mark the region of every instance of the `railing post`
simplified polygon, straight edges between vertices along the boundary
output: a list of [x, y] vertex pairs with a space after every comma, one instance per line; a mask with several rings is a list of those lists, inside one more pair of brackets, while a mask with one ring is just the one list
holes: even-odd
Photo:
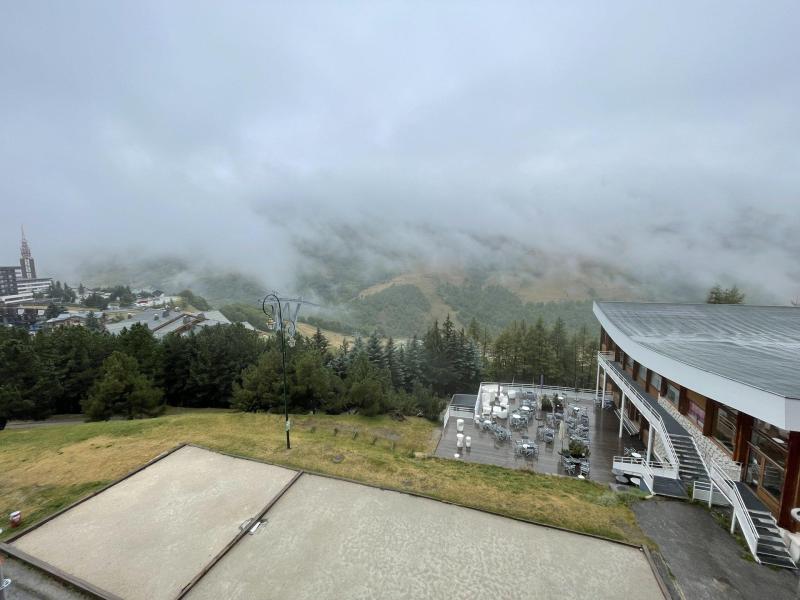
[[607, 373], [605, 369], [603, 369], [603, 385], [601, 395], [601, 407], [603, 407], [604, 403], [606, 387], [606, 383]]
[[597, 398], [599, 394], [600, 371], [600, 362], [598, 358], [597, 365], [596, 387], [595, 392], [595, 398]]
[[730, 532], [733, 535], [735, 532], [736, 520], [737, 520], [735, 508], [734, 506], [732, 513], [732, 521], [731, 525]]
[[620, 440], [622, 438], [623, 426], [625, 415], [625, 403], [626, 397], [624, 393], [625, 392], [621, 392], [621, 398], [622, 396], [621, 404], [620, 417], [619, 436]]
[[651, 461], [653, 441], [653, 434], [654, 428], [652, 423], [649, 423], [648, 434], [647, 460], [648, 464]]
[[[712, 502], [714, 486], [713, 481], [709, 476], [709, 486], [710, 484], [709, 492], [709, 496], [708, 507], [711, 508], [712, 506]], [[734, 512], [735, 514], [735, 509]]]

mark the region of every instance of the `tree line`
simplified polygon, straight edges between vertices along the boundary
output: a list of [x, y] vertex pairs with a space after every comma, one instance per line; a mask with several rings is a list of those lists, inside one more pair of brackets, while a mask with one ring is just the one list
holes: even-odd
[[[234, 408], [246, 411], [283, 411], [283, 367], [279, 333], [265, 338], [239, 325], [207, 327], [186, 336], [170, 335], [158, 340], [145, 325], [137, 324], [115, 336], [91, 327], [67, 327], [41, 331], [32, 336], [20, 329], [0, 328], [0, 419], [43, 419], [53, 414], [84, 413], [90, 419], [106, 419], [118, 414], [129, 418], [157, 415], [165, 406]], [[290, 413], [317, 411], [332, 413], [351, 411], [366, 415], [397, 413], [436, 419], [452, 393], [473, 393], [482, 379], [537, 381], [542, 374], [546, 383], [590, 388], [596, 366], [597, 336], [583, 328], [570, 335], [560, 319], [550, 328], [540, 319], [532, 326], [514, 323], [493, 339], [474, 320], [467, 329], [457, 329], [449, 315], [441, 324], [434, 322], [421, 338], [415, 336], [400, 343], [373, 334], [333, 348], [319, 330], [311, 337], [298, 336], [294, 346], [286, 348], [287, 403]]]
[[[232, 407], [249, 411], [283, 411], [280, 337], [263, 338], [239, 325], [207, 327], [187, 336], [169, 335], [159, 341], [145, 325], [137, 324], [115, 336], [87, 327], [67, 327], [41, 331], [33, 336], [18, 328], [0, 328], [0, 419], [43, 419], [53, 414], [83, 413], [95, 421], [120, 415], [130, 418], [157, 415], [167, 405], [186, 407]], [[423, 339], [413, 339], [402, 345], [380, 339], [376, 334], [332, 350], [319, 330], [310, 338], [299, 337], [293, 347], [287, 347], [288, 404], [291, 412], [323, 411], [333, 413], [356, 411], [368, 415], [393, 412], [437, 418], [443, 406], [443, 398], [463, 386], [475, 387], [480, 373], [479, 357], [474, 344], [447, 319], [442, 328], [434, 324]]]
[[571, 334], [560, 317], [549, 328], [540, 317], [533, 325], [528, 325], [525, 321], [515, 322], [505, 329], [493, 340], [487, 341], [485, 332], [474, 321], [469, 328], [470, 334], [482, 342], [487, 354], [487, 377], [492, 380], [520, 382], [563, 386], [571, 388], [592, 388], [596, 380], [597, 354], [599, 347], [599, 333], [583, 325]]

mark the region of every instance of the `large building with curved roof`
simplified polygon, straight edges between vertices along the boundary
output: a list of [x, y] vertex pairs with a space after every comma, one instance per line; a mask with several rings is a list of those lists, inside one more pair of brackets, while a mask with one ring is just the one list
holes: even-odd
[[610, 395], [620, 419], [620, 427], [639, 431], [648, 448], [647, 461], [659, 461], [653, 478], [657, 489], [660, 477], [671, 478], [687, 494], [707, 486], [742, 506], [739, 524], [753, 533], [753, 549], [761, 548], [766, 562], [770, 562], [763, 537], [775, 532], [775, 523], [785, 530], [798, 531], [798, 523], [791, 517], [791, 510], [800, 505], [800, 308], [773, 306], [607, 302], [595, 302], [593, 311], [601, 326], [601, 351], [598, 362], [598, 389], [603, 397]]

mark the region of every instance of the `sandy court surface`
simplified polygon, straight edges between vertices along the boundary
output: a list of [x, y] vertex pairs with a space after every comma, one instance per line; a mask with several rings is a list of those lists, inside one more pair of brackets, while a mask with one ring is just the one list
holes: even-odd
[[296, 473], [291, 470], [227, 456], [199, 448], [186, 446], [18, 539], [12, 545], [68, 573], [124, 598], [154, 600], [172, 598], [238, 533], [240, 524], [258, 513]]
[[304, 474], [266, 514], [267, 522], [253, 535], [245, 536], [190, 592], [189, 599], [255, 599], [390, 598], [530, 598], [591, 599], [615, 598], [664, 599], [644, 553], [635, 548], [526, 523], [395, 492]]

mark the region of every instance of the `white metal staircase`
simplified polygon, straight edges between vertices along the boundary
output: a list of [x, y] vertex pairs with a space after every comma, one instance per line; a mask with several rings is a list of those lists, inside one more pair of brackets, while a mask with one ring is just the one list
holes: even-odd
[[644, 415], [650, 425], [661, 439], [666, 456], [661, 456], [662, 461], [676, 466], [680, 463], [677, 453], [670, 438], [669, 432], [662, 416], [635, 386], [628, 381], [628, 375], [619, 369], [614, 361], [613, 353], [598, 352], [598, 360], [606, 373], [634, 404], [639, 412]]
[[712, 490], [716, 487], [731, 506], [733, 511], [731, 533], [734, 533], [737, 522], [749, 548], [756, 562], [795, 570], [796, 566], [789, 553], [775, 518], [744, 482], [732, 479], [730, 472], [712, 460], [709, 466]]

